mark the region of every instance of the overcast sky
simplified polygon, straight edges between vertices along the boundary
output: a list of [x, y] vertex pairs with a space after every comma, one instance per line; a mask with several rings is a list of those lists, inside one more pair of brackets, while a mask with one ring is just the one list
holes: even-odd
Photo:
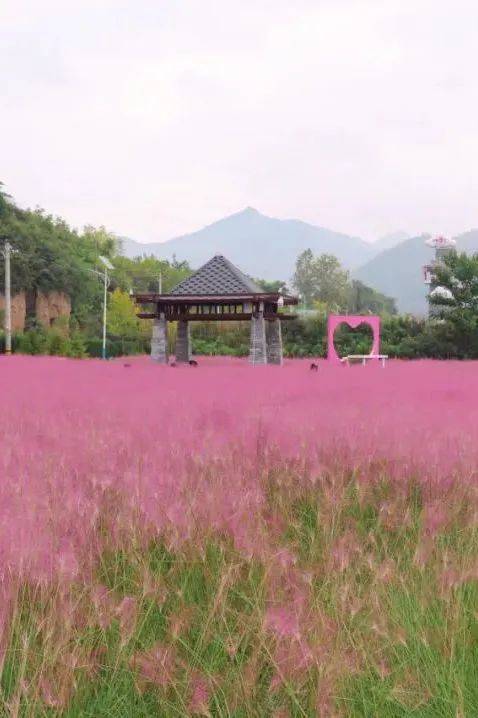
[[0, 0], [0, 179], [22, 207], [39, 205], [77, 226], [93, 223], [142, 241], [162, 240], [193, 230], [249, 205], [271, 216], [297, 218], [372, 240], [390, 231], [457, 233], [478, 225], [478, 3], [474, 0], [41, 0]]

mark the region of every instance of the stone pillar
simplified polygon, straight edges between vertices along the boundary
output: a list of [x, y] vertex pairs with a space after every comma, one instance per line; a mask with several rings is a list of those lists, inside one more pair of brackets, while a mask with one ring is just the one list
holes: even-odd
[[260, 364], [266, 364], [267, 360], [266, 343], [266, 333], [265, 322], [263, 314], [263, 309], [251, 317], [251, 328], [250, 349], [249, 360], [252, 365]]
[[178, 321], [175, 353], [177, 362], [182, 362], [186, 363], [190, 361], [191, 357], [191, 350], [190, 329], [188, 321]]
[[168, 340], [167, 321], [163, 312], [159, 318], [155, 318], [153, 324], [151, 343], [151, 359], [156, 362], [162, 364], [168, 364]]
[[270, 364], [282, 365], [283, 361], [282, 335], [281, 330], [281, 322], [278, 318], [266, 322], [266, 332], [267, 354], [267, 363]]

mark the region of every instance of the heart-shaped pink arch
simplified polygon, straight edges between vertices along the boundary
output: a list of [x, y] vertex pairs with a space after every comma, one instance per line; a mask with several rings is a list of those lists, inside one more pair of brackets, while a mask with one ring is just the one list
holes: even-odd
[[340, 358], [336, 352], [334, 344], [334, 336], [336, 328], [343, 323], [354, 329], [363, 324], [370, 326], [373, 333], [373, 341], [371, 355], [376, 355], [380, 353], [380, 317], [375, 315], [371, 316], [349, 315], [329, 315], [327, 332], [328, 336], [328, 347], [327, 360], [333, 363], [340, 363]]

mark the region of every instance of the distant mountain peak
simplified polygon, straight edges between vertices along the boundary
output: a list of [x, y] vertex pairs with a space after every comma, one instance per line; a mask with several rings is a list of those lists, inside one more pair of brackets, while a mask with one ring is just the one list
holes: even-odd
[[372, 243], [373, 248], [377, 253], [394, 247], [409, 239], [410, 239], [410, 235], [406, 232], [402, 230], [399, 230], [394, 232], [389, 233], [379, 238], [379, 239]]
[[348, 270], [362, 265], [375, 253], [372, 246], [357, 237], [353, 237], [297, 220], [283, 220], [268, 216], [250, 205], [235, 213], [220, 219], [192, 233], [164, 242], [145, 245], [125, 241], [123, 251], [128, 256], [135, 256], [146, 251], [165, 259], [175, 256], [179, 260], [187, 260], [192, 268], [198, 268], [216, 254], [226, 255], [232, 263], [241, 267], [248, 275], [269, 280], [288, 280], [293, 273], [296, 260], [300, 253], [309, 248], [316, 254], [334, 254]]
[[238, 223], [243, 224], [249, 222], [253, 223], [255, 221], [269, 219], [255, 208], [248, 205], [247, 207], [232, 213], [218, 220], [216, 220], [209, 224], [203, 229], [206, 229], [217, 226], [221, 227], [225, 224]]
[[255, 208], [251, 206], [248, 206], [243, 209], [225, 218], [226, 219], [240, 219], [244, 221], [253, 221], [259, 219], [267, 219], [266, 215], [265, 215]]
[[410, 235], [406, 231], [402, 230], [398, 230], [393, 232], [388, 233], [379, 238], [377, 241], [384, 241], [388, 240], [392, 241], [402, 241], [410, 238]]

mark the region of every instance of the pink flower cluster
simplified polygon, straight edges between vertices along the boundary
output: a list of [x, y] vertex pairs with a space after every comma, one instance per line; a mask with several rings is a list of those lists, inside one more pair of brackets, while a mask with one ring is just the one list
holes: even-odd
[[[474, 363], [442, 362], [392, 362], [386, 367], [334, 367], [321, 362], [318, 372], [311, 372], [307, 361], [289, 361], [282, 367], [251, 367], [241, 359], [199, 359], [199, 367], [159, 367], [146, 358], [109, 362], [13, 356], [0, 358], [2, 451], [0, 455], [0, 562], [3, 578], [17, 573], [45, 582], [53, 575], [70, 579], [89, 569], [103, 547], [105, 533], [113, 544], [126, 538], [131, 527], [141, 527], [145, 538], [162, 533], [173, 546], [196, 536], [198, 531], [214, 531], [229, 535], [242, 553], [262, 556], [274, 534], [281, 534], [280, 518], [268, 514], [264, 480], [267, 475], [279, 487], [311, 487], [329, 476], [324, 496], [332, 503], [340, 500], [341, 487], [330, 479], [339, 472], [355, 472], [359, 486], [366, 487], [371, 477], [384, 474], [398, 483], [415, 476], [424, 485], [430, 502], [425, 514], [424, 533], [434, 532], [447, 521], [442, 498], [456, 483], [474, 485], [478, 463], [478, 366]], [[268, 615], [268, 627], [280, 634], [293, 632], [301, 613], [272, 606]], [[339, 539], [331, 559], [339, 570], [354, 559], [354, 537]], [[383, 521], [392, 521], [398, 508], [384, 504]]]

